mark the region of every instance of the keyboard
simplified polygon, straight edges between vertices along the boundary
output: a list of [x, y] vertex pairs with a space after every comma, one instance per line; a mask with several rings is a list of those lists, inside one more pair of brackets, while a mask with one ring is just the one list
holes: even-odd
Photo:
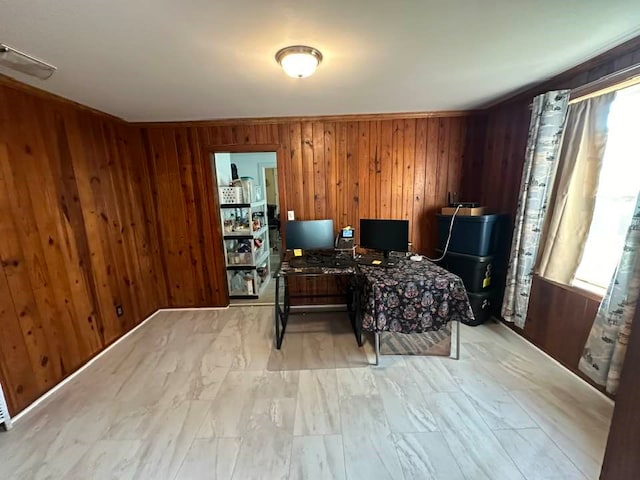
[[374, 255], [362, 255], [355, 260], [358, 265], [362, 265], [385, 268], [393, 267], [397, 264], [396, 259], [390, 258], [386, 258]]
[[319, 268], [325, 268], [348, 267], [354, 265], [354, 261], [351, 257], [339, 256], [332, 252], [317, 252], [313, 253], [306, 253], [302, 256], [298, 257], [294, 257], [289, 260], [290, 267], [295, 268], [310, 268], [314, 267]]

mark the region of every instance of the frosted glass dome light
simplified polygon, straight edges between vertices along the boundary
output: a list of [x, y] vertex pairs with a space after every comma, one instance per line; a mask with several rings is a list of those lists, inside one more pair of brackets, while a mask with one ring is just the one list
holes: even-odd
[[294, 78], [304, 78], [313, 74], [322, 60], [322, 53], [315, 48], [301, 45], [287, 47], [282, 49], [277, 52], [275, 57], [277, 61], [281, 66], [287, 75]]

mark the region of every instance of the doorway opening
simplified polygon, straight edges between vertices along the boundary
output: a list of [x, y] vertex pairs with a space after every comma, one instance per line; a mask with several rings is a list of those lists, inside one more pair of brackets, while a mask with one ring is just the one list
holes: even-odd
[[272, 272], [279, 266], [281, 245], [280, 224], [280, 210], [278, 186], [277, 159], [275, 152], [216, 152], [211, 157], [212, 169], [218, 185], [221, 226], [224, 248], [226, 277], [231, 305], [244, 305], [251, 304], [270, 305], [274, 304], [275, 282], [271, 281]]

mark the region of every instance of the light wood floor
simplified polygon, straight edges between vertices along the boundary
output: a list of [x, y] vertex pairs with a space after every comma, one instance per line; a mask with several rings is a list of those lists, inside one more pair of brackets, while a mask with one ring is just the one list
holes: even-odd
[[281, 352], [272, 351], [272, 307], [239, 307], [226, 310], [161, 312], [6, 433], [0, 432], [0, 479], [173, 479], [319, 479], [568, 480], [597, 479], [612, 410], [611, 403], [502, 326], [493, 324], [474, 328], [463, 326], [461, 360], [433, 357], [384, 357], [381, 367], [370, 367], [365, 363], [373, 358], [370, 344], [358, 350], [343, 313], [293, 318]]

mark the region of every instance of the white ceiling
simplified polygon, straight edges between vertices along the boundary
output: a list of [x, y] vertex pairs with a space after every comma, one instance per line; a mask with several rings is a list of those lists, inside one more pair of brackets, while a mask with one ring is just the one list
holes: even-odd
[[[59, 70], [46, 82], [0, 67], [1, 73], [130, 121], [156, 121], [251, 117], [454, 110], [478, 107], [515, 90], [557, 74], [640, 33], [640, 0], [329, 0], [19, 0], [0, 0], [0, 41], [56, 65]], [[273, 58], [279, 48], [293, 44], [308, 44], [321, 50], [325, 59], [313, 77], [293, 80], [284, 74]]]

